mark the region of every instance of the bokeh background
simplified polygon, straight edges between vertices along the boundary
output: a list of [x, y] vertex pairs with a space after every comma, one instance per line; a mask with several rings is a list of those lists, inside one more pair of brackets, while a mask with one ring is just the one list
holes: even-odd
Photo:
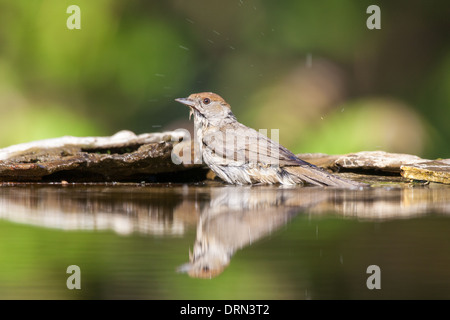
[[[450, 158], [450, 6], [448, 1], [342, 1], [196, 0], [192, 1], [172, 0], [165, 1], [75, 0], [0, 0], [0, 147], [39, 139], [63, 136], [111, 135], [124, 128], [139, 133], [191, 127], [186, 108], [174, 102], [174, 98], [186, 96], [193, 92], [212, 91], [222, 95], [230, 104], [240, 122], [257, 129], [280, 129], [280, 142], [297, 153], [304, 152], [342, 153], [370, 150], [411, 153], [430, 158]], [[370, 30], [366, 27], [367, 7], [376, 3], [381, 9], [381, 30]], [[65, 9], [74, 3], [81, 8], [81, 30], [69, 30], [65, 23], [70, 16]]]

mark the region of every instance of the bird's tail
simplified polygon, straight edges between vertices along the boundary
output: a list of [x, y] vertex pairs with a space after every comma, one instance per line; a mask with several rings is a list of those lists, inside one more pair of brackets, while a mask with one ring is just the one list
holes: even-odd
[[354, 181], [342, 178], [332, 174], [314, 165], [305, 162], [305, 165], [293, 166], [287, 166], [283, 168], [287, 173], [294, 175], [298, 178], [305, 183], [310, 184], [321, 186], [328, 186], [340, 188], [353, 188], [367, 186], [367, 184]]

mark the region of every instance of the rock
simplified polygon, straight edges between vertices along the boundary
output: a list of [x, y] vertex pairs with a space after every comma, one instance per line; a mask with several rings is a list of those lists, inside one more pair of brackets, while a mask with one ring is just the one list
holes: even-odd
[[382, 151], [365, 151], [361, 152], [342, 155], [309, 154], [299, 154], [298, 156], [302, 159], [311, 163], [334, 170], [344, 169], [353, 171], [357, 170], [360, 171], [375, 170], [384, 172], [399, 173], [401, 165], [421, 162], [425, 160], [415, 155], [393, 153], [389, 153]]
[[117, 181], [154, 179], [155, 175], [165, 173], [177, 173], [194, 168], [200, 168], [202, 165], [177, 165], [172, 162], [171, 153], [174, 145], [184, 138], [183, 132], [177, 131], [136, 135], [129, 131], [122, 131], [110, 137], [64, 137], [31, 142], [0, 149], [0, 181], [59, 181], [64, 180], [69, 182], [80, 181]]
[[384, 172], [400, 172], [401, 165], [424, 161], [420, 157], [408, 154], [390, 153], [379, 151], [375, 151], [371, 152], [360, 152], [340, 157], [336, 160], [335, 165], [347, 169], [355, 169], [357, 168], [363, 170], [380, 170]]
[[394, 153], [389, 153], [381, 151], [366, 151], [342, 155], [329, 155], [320, 153], [312, 154], [298, 154], [297, 156], [302, 159], [318, 166], [326, 168], [333, 171], [340, 171], [358, 173], [364, 174], [346, 178], [354, 180], [378, 184], [390, 182], [395, 183], [407, 183], [411, 180], [419, 180], [450, 184], [450, 159], [432, 160], [423, 159], [414, 155]]
[[336, 170], [335, 161], [342, 155], [331, 155], [320, 153], [307, 153], [303, 154], [297, 154], [298, 157], [303, 160], [311, 163], [317, 166], [330, 169], [334, 171], [335, 168]]
[[6, 148], [0, 149], [0, 160], [13, 160], [18, 161], [25, 160], [29, 157], [34, 158], [38, 156], [42, 157], [48, 155], [56, 154], [61, 151], [69, 153], [73, 151], [77, 152], [81, 149], [87, 151], [98, 150], [99, 152], [103, 151], [112, 150], [116, 151], [121, 148], [126, 152], [126, 148], [131, 148], [145, 144], [165, 141], [178, 140], [184, 138], [184, 134], [180, 131], [157, 133], [149, 133], [137, 135], [127, 130], [123, 130], [110, 137], [79, 137], [67, 136], [56, 138], [35, 141], [11, 146]]
[[[179, 181], [188, 182], [202, 181], [206, 179], [214, 180], [214, 175], [205, 168], [203, 164], [175, 164], [172, 160], [172, 153], [177, 154], [176, 160], [183, 158], [186, 153], [190, 153], [190, 159], [195, 159], [193, 144], [186, 131], [177, 130], [159, 133], [148, 133], [137, 135], [130, 131], [121, 131], [110, 137], [64, 137], [31, 142], [0, 149], [0, 181], [45, 182], [93, 182], [126, 181], [175, 182]], [[298, 154], [301, 159], [335, 172], [345, 178], [375, 185], [390, 183], [395, 184], [409, 183], [411, 179], [445, 183], [449, 183], [450, 160], [426, 160], [414, 155], [391, 153], [380, 151], [366, 151], [342, 155], [312, 154]]]
[[405, 165], [401, 166], [401, 175], [406, 178], [416, 180], [423, 180], [437, 182], [446, 184], [450, 184], [450, 158], [445, 160], [435, 161], [425, 161], [418, 163]]

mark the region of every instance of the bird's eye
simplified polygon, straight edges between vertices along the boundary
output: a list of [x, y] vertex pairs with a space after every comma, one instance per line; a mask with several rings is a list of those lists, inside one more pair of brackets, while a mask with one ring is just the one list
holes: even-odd
[[204, 104], [206, 105], [210, 103], [210, 99], [208, 98], [204, 98], [203, 101]]

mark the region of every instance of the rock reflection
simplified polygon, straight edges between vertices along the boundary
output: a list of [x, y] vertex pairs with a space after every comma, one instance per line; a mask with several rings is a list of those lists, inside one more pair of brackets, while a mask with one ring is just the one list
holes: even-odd
[[362, 190], [340, 190], [330, 191], [328, 200], [311, 209], [310, 213], [314, 214], [333, 213], [347, 217], [353, 217], [362, 220], [380, 220], [404, 218], [409, 218], [429, 214], [450, 214], [450, 186], [437, 184], [432, 184], [429, 186], [409, 187], [399, 188], [381, 187]]
[[201, 213], [203, 223], [210, 221], [212, 216], [233, 212], [251, 216], [254, 211], [270, 215], [273, 222], [292, 210], [300, 209], [313, 215], [334, 214], [361, 219], [385, 219], [407, 217], [430, 213], [428, 212], [450, 214], [450, 187], [443, 185], [432, 185], [428, 187], [404, 188], [373, 188], [361, 190], [343, 190], [311, 187], [243, 186], [231, 186], [141, 185], [137, 184], [99, 185], [76, 185], [66, 186], [38, 184], [8, 185], [2, 184], [0, 188], [0, 218], [20, 223], [67, 230], [101, 230], [110, 229], [122, 234], [128, 234], [134, 232], [157, 235], [182, 235], [187, 226], [196, 225]]
[[33, 185], [9, 186], [0, 186], [0, 218], [15, 222], [65, 230], [111, 230], [124, 235], [134, 232], [157, 235], [183, 235], [186, 222], [195, 223], [196, 217], [185, 217], [178, 219], [174, 217], [176, 207], [185, 200], [181, 191], [176, 188], [148, 188], [133, 184], [116, 186], [108, 185], [95, 185], [57, 186], [37, 184]]

